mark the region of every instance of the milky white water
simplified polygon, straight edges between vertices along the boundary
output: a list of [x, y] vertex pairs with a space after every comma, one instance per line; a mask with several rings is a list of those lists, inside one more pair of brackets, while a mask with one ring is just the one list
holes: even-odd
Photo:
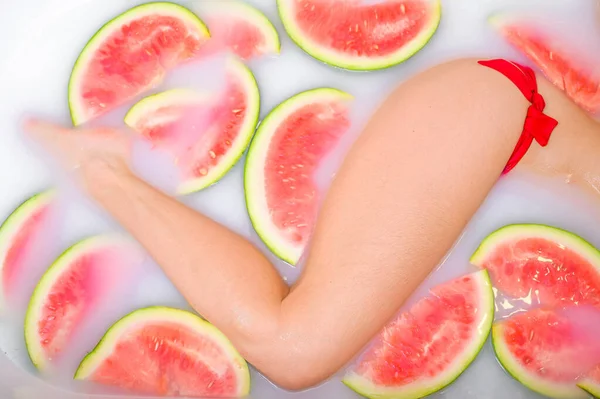
[[[18, 123], [23, 114], [33, 112], [65, 123], [69, 122], [66, 93], [71, 66], [85, 43], [103, 22], [141, 1], [119, 0], [30, 0], [26, 2], [5, 2], [0, 10], [0, 167], [0, 183], [3, 189], [0, 198], [0, 217], [7, 215], [24, 199], [33, 193], [58, 183], [55, 174], [21, 138]], [[598, 34], [591, 22], [594, 3], [590, 0], [447, 0], [443, 2], [443, 19], [436, 36], [424, 50], [403, 65], [376, 73], [352, 73], [337, 70], [321, 64], [298, 50], [284, 32], [277, 17], [273, 0], [256, 0], [251, 2], [264, 11], [275, 24], [281, 36], [283, 53], [279, 58], [263, 60], [251, 65], [261, 88], [262, 116], [281, 101], [303, 90], [323, 86], [331, 86], [353, 93], [358, 100], [357, 127], [394, 84], [439, 61], [461, 55], [520, 57], [488, 28], [485, 18], [494, 11], [525, 11], [553, 24], [566, 35], [578, 32], [578, 44], [590, 54], [598, 54]], [[433, 285], [474, 270], [467, 260], [482, 238], [497, 228], [510, 223], [539, 222], [559, 226], [579, 234], [600, 247], [600, 206], [566, 182], [513, 174], [501, 180], [444, 263], [418, 290], [409, 303], [421, 296]], [[104, 393], [108, 391], [70, 382], [67, 377], [83, 355], [94, 346], [110, 324], [129, 311], [140, 307], [159, 304], [187, 308], [185, 302], [155, 264], [148, 260], [142, 273], [132, 282], [127, 291], [118, 293], [98, 312], [72, 346], [63, 376], [57, 376], [52, 385], [70, 389]], [[31, 376], [34, 372], [23, 343], [21, 319], [17, 315], [0, 320], [0, 398], [77, 398], [92, 397], [69, 393], [50, 386]], [[63, 249], [82, 238], [94, 234], [119, 230], [111, 219], [80, 195], [68, 190], [61, 200], [63, 223], [54, 225], [42, 252], [36, 256], [36, 264], [47, 264]], [[489, 343], [463, 376], [435, 398], [534, 398], [538, 397], [505, 374], [495, 359]], [[242, 188], [242, 163], [239, 163], [220, 183], [201, 193], [187, 197], [183, 201], [254, 241], [266, 252], [251, 228], [244, 204]], [[360, 397], [340, 383], [337, 377], [314, 389], [300, 393], [285, 393], [254, 372], [252, 397], [264, 399], [279, 398], [326, 398], [347, 399]], [[505, 316], [529, 306], [526, 301], [498, 300], [498, 316]], [[190, 83], [203, 85], [208, 82], [182, 74], [169, 81], [169, 87]], [[287, 281], [294, 281], [299, 271], [271, 257]], [[319, 181], [325, 185], [339, 160], [334, 155]], [[168, 185], [173, 170], [157, 168], [163, 175], [152, 177]], [[148, 163], [148, 150], [140, 148], [140, 164]], [[120, 120], [118, 112], [107, 118], [108, 123], [116, 123]], [[34, 286], [27, 283], [22, 296], [26, 299]], [[41, 270], [37, 269], [31, 281], [37, 281]]]

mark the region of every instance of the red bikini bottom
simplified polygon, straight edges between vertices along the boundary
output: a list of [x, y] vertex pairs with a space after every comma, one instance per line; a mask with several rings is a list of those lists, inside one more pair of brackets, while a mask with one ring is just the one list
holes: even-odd
[[531, 68], [509, 61], [502, 59], [496, 59], [485, 61], [478, 61], [479, 64], [493, 69], [499, 72], [505, 76], [515, 84], [531, 104], [527, 112], [523, 130], [516, 146], [503, 171], [503, 175], [507, 173], [516, 166], [528, 150], [534, 140], [544, 148], [548, 143], [553, 129], [559, 124], [556, 120], [543, 113], [545, 106], [545, 102], [542, 96], [538, 92], [536, 76], [534, 72]]

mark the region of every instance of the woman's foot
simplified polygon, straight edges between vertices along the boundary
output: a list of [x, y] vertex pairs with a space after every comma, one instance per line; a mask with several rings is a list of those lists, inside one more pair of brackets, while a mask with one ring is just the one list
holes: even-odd
[[30, 120], [25, 125], [25, 130], [30, 137], [41, 145], [52, 157], [62, 169], [73, 176], [78, 183], [82, 185], [85, 190], [90, 191], [104, 179], [122, 175], [130, 175], [131, 171], [129, 166], [131, 157], [132, 139], [128, 132], [117, 129], [107, 128], [66, 128], [62, 126], [47, 122], [35, 120]]

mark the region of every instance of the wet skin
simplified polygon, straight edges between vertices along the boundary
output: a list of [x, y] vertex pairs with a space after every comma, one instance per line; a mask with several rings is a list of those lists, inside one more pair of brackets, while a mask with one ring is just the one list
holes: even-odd
[[[88, 193], [146, 248], [192, 306], [202, 315], [227, 335], [243, 356], [273, 382], [287, 389], [302, 389], [320, 383], [344, 366], [381, 328], [445, 255], [499, 178], [521, 132], [529, 103], [509, 80], [497, 72], [481, 66], [470, 58], [442, 64], [423, 72], [400, 84], [396, 90], [384, 101], [351, 148], [325, 198], [302, 275], [293, 286], [288, 287], [264, 255], [247, 240], [142, 181], [128, 167], [131, 141], [126, 133], [107, 129], [78, 129], [74, 131], [42, 121], [31, 121], [26, 127], [29, 134], [43, 144]], [[600, 126], [541, 77], [537, 77], [540, 90], [547, 103], [546, 113], [560, 121], [546, 149], [534, 144], [517, 169], [528, 169], [545, 174], [560, 175], [594, 192], [600, 192]]]

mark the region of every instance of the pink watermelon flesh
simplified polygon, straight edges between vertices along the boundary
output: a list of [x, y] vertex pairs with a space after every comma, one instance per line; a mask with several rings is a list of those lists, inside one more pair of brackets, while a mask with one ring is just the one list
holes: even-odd
[[[87, 379], [97, 383], [122, 388], [136, 393], [166, 396], [216, 397], [227, 397], [238, 390], [238, 378], [228, 355], [209, 338], [198, 334], [189, 328], [179, 324], [163, 322], [146, 324], [134, 331], [130, 331], [119, 340], [113, 351]], [[202, 360], [211, 359], [210, 367]]]
[[192, 58], [197, 54], [205, 41], [200, 39], [205, 34], [191, 31], [188, 25], [180, 19], [170, 16], [161, 16], [157, 14], [138, 18], [123, 26], [109, 37], [94, 53], [81, 79], [80, 86], [77, 90], [80, 101], [85, 102], [85, 112], [84, 121], [97, 117], [113, 109], [140, 94], [162, 79], [167, 71]]
[[533, 301], [550, 308], [574, 305], [590, 305], [600, 308], [600, 271], [586, 259], [573, 250], [555, 242], [547, 239], [536, 237], [532, 237], [510, 242], [504, 242], [495, 247], [492, 253], [488, 254], [480, 267], [488, 269], [495, 287], [507, 294], [519, 298], [526, 298], [531, 296]]
[[[246, 118], [249, 104], [245, 87], [240, 77], [233, 73], [228, 73], [226, 88], [221, 95], [210, 104], [202, 105], [196, 107], [186, 106], [166, 106], [139, 120], [134, 128], [152, 142], [155, 146], [169, 151], [176, 160], [183, 180], [199, 178], [207, 175], [209, 171], [220, 163], [223, 157], [227, 155], [233, 143], [238, 136]], [[163, 116], [168, 116], [169, 124], [156, 124], [154, 120], [161, 120]]]
[[516, 23], [501, 26], [500, 30], [506, 40], [526, 55], [542, 72], [546, 78], [561, 90], [583, 109], [593, 113], [600, 113], [600, 76], [593, 62], [581, 54], [575, 55], [567, 51], [567, 44], [553, 39], [549, 35], [534, 27]]
[[587, 373], [583, 376], [585, 380], [585, 385], [584, 389], [588, 390], [597, 397], [600, 395], [600, 364], [593, 369]]
[[20, 227], [13, 239], [10, 247], [6, 254], [2, 271], [3, 275], [3, 287], [6, 297], [12, 297], [21, 275], [20, 274], [25, 268], [28, 256], [35, 247], [41, 231], [45, 225], [49, 218], [51, 206], [49, 204], [36, 209]]
[[98, 247], [83, 253], [70, 263], [49, 288], [42, 300], [42, 307], [36, 314], [36, 325], [39, 341], [45, 360], [53, 362], [59, 361], [63, 351], [69, 347], [69, 343], [77, 333], [83, 322], [91, 317], [99, 302], [106, 297], [117, 284], [119, 279], [132, 270], [133, 262], [138, 259], [131, 257], [134, 253], [128, 253], [120, 249], [105, 247]]
[[[375, 384], [389, 388], [405, 386], [438, 376], [446, 372], [457, 356], [464, 356], [465, 344], [475, 339], [482, 313], [494, 311], [480, 308], [481, 289], [472, 275], [468, 275], [433, 288], [430, 295], [420, 300], [408, 311], [403, 313], [387, 325], [371, 346], [361, 357], [354, 371], [358, 374], [367, 378]], [[490, 323], [493, 315], [489, 314]]]
[[216, 53], [226, 50], [231, 52], [244, 60], [248, 60], [259, 57], [265, 54], [264, 49], [267, 43], [264, 34], [256, 25], [249, 22], [241, 16], [217, 14], [209, 14], [203, 16], [211, 34], [211, 38], [207, 44], [202, 48], [202, 53], [207, 55]]
[[588, 377], [592, 379], [592, 380], [596, 382], [600, 385], [600, 366], [596, 366], [588, 375]]
[[374, 4], [366, 4], [360, 0], [289, 0], [295, 2], [295, 19], [301, 31], [313, 41], [325, 47], [350, 56], [363, 57], [382, 57], [394, 53], [405, 44], [413, 40], [431, 23], [432, 17], [427, 0], [401, 1], [387, 1]]
[[75, 330], [75, 326], [79, 325], [86, 313], [90, 311], [97, 299], [97, 281], [98, 277], [95, 273], [96, 260], [93, 255], [86, 255], [75, 262], [68, 271], [64, 273], [52, 288], [52, 293], [48, 295], [47, 299], [41, 312], [38, 324], [39, 335], [41, 339], [41, 345], [49, 359], [56, 358], [68, 344]]
[[265, 163], [265, 181], [269, 183], [266, 191], [268, 207], [274, 224], [288, 241], [301, 245], [306, 245], [315, 223], [319, 205], [318, 196], [318, 188], [314, 180], [314, 176], [322, 160], [335, 146], [350, 127], [350, 115], [346, 104], [321, 102], [306, 105], [291, 114], [280, 125], [274, 134], [269, 147]]
[[493, 326], [496, 332], [498, 325], [502, 326], [500, 337], [494, 337], [494, 343], [498, 339], [502, 340], [513, 358], [517, 359], [519, 365], [541, 381], [550, 381], [554, 383], [575, 384], [577, 379], [600, 361], [600, 342], [594, 329], [600, 328], [600, 314], [596, 311], [570, 309], [557, 311], [540, 308], [518, 314]]

